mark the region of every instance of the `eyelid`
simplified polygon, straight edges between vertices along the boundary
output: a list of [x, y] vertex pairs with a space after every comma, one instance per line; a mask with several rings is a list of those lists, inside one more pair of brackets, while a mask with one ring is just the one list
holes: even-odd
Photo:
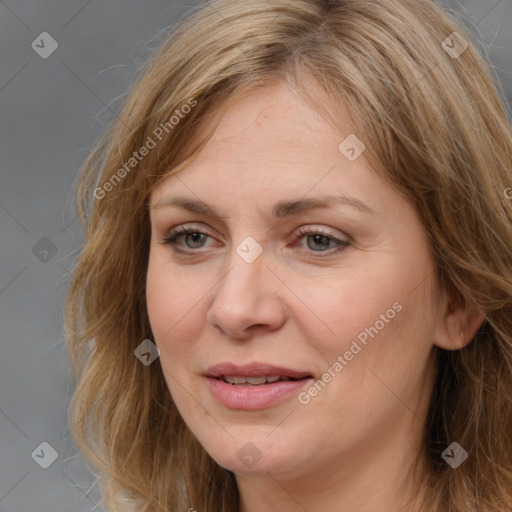
[[204, 228], [200, 226], [192, 224], [184, 223], [186, 224], [181, 224], [168, 229], [164, 233], [164, 239], [172, 235], [184, 233], [195, 232], [203, 234], [207, 236], [212, 237], [212, 235]]
[[325, 226], [315, 225], [304, 225], [306, 226], [301, 226], [297, 228], [297, 233], [301, 236], [307, 234], [314, 233], [321, 234], [330, 238], [339, 239], [343, 237], [347, 238], [346, 242], [350, 242], [350, 237], [346, 234], [338, 230], [335, 230], [339, 233], [341, 233], [341, 235], [332, 232], [333, 228], [326, 228]]
[[194, 225], [186, 224], [182, 224], [173, 227], [165, 231], [162, 237], [162, 243], [170, 245], [168, 241], [172, 238], [179, 236], [183, 234], [198, 233], [202, 234], [211, 238], [213, 238], [211, 234], [205, 229], [201, 227]]

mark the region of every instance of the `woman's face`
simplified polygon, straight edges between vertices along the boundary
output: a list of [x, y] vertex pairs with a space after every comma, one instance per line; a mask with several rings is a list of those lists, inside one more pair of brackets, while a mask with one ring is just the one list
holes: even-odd
[[[373, 171], [353, 136], [354, 130], [341, 118], [342, 132], [335, 130], [289, 86], [277, 82], [236, 102], [225, 114], [214, 135], [193, 163], [155, 188], [151, 196], [152, 233], [147, 281], [147, 304], [150, 321], [167, 385], [180, 414], [197, 439], [220, 465], [240, 475], [268, 475], [289, 479], [309, 475], [314, 478], [379, 458], [384, 472], [388, 462], [402, 456], [404, 465], [417, 446], [433, 384], [434, 368], [430, 354], [442, 317], [438, 307], [434, 268], [422, 226], [412, 207]], [[171, 228], [189, 229], [189, 234], [178, 233], [173, 245], [163, 243]], [[296, 377], [269, 383], [262, 377]]]

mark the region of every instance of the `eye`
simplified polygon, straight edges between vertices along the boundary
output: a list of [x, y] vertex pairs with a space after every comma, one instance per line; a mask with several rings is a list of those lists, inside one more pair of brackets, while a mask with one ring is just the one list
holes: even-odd
[[[329, 254], [336, 253], [345, 249], [351, 244], [346, 240], [342, 240], [325, 231], [320, 228], [299, 228], [298, 237], [300, 239], [306, 239], [307, 247], [312, 250], [312, 252], [323, 253], [328, 252]], [[331, 243], [335, 243], [335, 247], [330, 250], [322, 250], [323, 249], [328, 248]]]
[[191, 243], [191, 245], [186, 244], [189, 249], [203, 248], [202, 242], [209, 236], [206, 232], [199, 228], [195, 227], [178, 226], [171, 229], [163, 238], [162, 243], [171, 247], [175, 252], [184, 253], [189, 252], [180, 248], [177, 242], [178, 238], [184, 237], [186, 241]]
[[[195, 249], [200, 249], [205, 247], [205, 242], [210, 235], [205, 231], [200, 228], [191, 226], [182, 225], [171, 229], [163, 238], [161, 243], [171, 247], [174, 252], [186, 254], [191, 253]], [[311, 249], [309, 252], [323, 253], [327, 252], [330, 254], [343, 250], [350, 245], [350, 242], [338, 238], [319, 228], [300, 228], [298, 231], [298, 239], [306, 239], [308, 248]], [[181, 248], [178, 240], [183, 237], [186, 245], [185, 249]], [[335, 245], [328, 250], [323, 249], [329, 249], [331, 242]], [[314, 256], [318, 258], [323, 256]]]

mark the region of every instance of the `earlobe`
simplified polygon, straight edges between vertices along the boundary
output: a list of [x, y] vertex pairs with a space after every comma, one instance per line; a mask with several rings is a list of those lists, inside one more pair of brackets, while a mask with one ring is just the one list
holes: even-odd
[[454, 336], [450, 334], [452, 330], [450, 329], [446, 329], [444, 341], [440, 344], [436, 339], [436, 345], [446, 350], [458, 350], [466, 346], [471, 340], [466, 337], [463, 330], [460, 330], [458, 336]]
[[471, 342], [482, 325], [485, 321], [485, 317], [480, 311], [475, 308], [471, 308], [470, 311], [466, 312], [466, 324], [462, 326], [463, 337], [464, 341], [462, 346], [465, 346]]

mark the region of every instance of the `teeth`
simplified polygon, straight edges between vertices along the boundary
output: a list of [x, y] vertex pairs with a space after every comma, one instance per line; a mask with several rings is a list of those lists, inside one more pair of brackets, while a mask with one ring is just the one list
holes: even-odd
[[246, 380], [249, 384], [256, 385], [258, 385], [263, 384], [267, 382], [267, 380], [265, 376], [261, 376], [263, 377], [247, 377]]
[[280, 380], [287, 381], [291, 379], [287, 377], [282, 377], [278, 375], [270, 375], [268, 376], [249, 377], [233, 376], [223, 376], [222, 379], [228, 383], [235, 385], [244, 385], [248, 384], [253, 385], [259, 385], [276, 382]]

